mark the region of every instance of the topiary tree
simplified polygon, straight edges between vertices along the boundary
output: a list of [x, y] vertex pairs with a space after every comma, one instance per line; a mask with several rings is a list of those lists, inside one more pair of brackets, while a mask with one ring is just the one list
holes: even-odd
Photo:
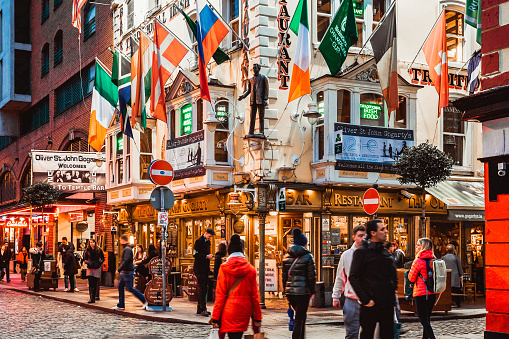
[[445, 180], [451, 175], [452, 171], [453, 159], [447, 154], [440, 150], [435, 146], [427, 141], [416, 146], [406, 148], [398, 160], [393, 165], [396, 171], [400, 176], [398, 179], [401, 184], [413, 184], [417, 186], [421, 189], [423, 198], [422, 205], [421, 226], [423, 234], [426, 235], [425, 217], [425, 199], [426, 189], [432, 187]]
[[[23, 199], [33, 208], [42, 208], [42, 215], [44, 212], [44, 207], [48, 205], [55, 204], [58, 200], [59, 195], [60, 197], [60, 191], [53, 186], [47, 183], [43, 182], [39, 182], [32, 185], [24, 189], [23, 188], [24, 194]], [[30, 227], [31, 235], [31, 246], [33, 246], [33, 240], [34, 240], [32, 227]], [[43, 218], [44, 221], [44, 215]]]

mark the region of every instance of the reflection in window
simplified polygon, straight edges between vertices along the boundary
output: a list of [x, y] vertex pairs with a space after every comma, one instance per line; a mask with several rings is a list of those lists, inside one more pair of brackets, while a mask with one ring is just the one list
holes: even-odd
[[383, 96], [372, 93], [366, 93], [360, 95], [360, 124], [368, 126], [379, 126], [383, 127], [385, 124], [385, 116]]
[[446, 21], [447, 50], [448, 60], [461, 62], [463, 60], [462, 56], [463, 52], [464, 27], [463, 14], [458, 12], [450, 11], [445, 11]]
[[329, 26], [331, 18], [331, 0], [317, 0], [317, 37], [318, 41], [321, 41], [327, 30]]
[[140, 133], [140, 179], [144, 180], [148, 180], [147, 170], [152, 160], [152, 130], [148, 128], [142, 133]]
[[338, 90], [337, 93], [337, 122], [345, 123], [349, 123], [351, 122], [350, 113], [351, 97], [351, 93], [349, 91], [345, 90]]
[[407, 120], [406, 116], [407, 116], [406, 98], [402, 96], [399, 96], [399, 105], [397, 110], [391, 114], [395, 114], [394, 123], [394, 127], [399, 128], [406, 128], [407, 126]]
[[463, 158], [465, 138], [464, 123], [461, 119], [461, 111], [451, 105], [444, 107], [443, 114], [443, 151], [451, 156], [454, 161], [454, 165], [461, 166], [463, 165]]

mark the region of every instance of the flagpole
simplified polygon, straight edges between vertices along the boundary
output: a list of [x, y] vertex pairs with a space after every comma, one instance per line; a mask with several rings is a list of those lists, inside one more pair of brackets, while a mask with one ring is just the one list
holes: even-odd
[[354, 65], [356, 61], [357, 63], [357, 60], [360, 54], [367, 44], [371, 39], [383, 22], [392, 9], [396, 3], [396, 1], [392, 1], [391, 5], [387, 11], [385, 13], [373, 31], [357, 54], [354, 60]]
[[222, 16], [215, 8], [210, 2], [209, 0], [206, 0], [207, 4], [208, 3], [212, 10], [216, 12], [223, 22], [225, 24], [230, 28], [232, 32], [241, 42], [245, 49], [249, 50], [249, 47], [245, 44], [243, 40], [235, 31], [226, 21]]
[[476, 50], [470, 57], [462, 66], [456, 73], [456, 77], [458, 75], [460, 71], [462, 71], [467, 63], [481, 50]]
[[170, 34], [176, 39], [190, 51], [193, 52], [198, 58], [198, 54], [185, 43], [178, 37], [169, 29], [157, 18], [153, 19], [158, 22], [161, 26], [165, 28], [168, 32]]
[[423, 44], [422, 44], [414, 58], [407, 68], [409, 70], [415, 61], [417, 57], [422, 49], [427, 40], [431, 34], [438, 21], [440, 20], [441, 16], [445, 10], [445, 7], [443, 7], [443, 8], [434, 24], [429, 32], [427, 36], [424, 40]]

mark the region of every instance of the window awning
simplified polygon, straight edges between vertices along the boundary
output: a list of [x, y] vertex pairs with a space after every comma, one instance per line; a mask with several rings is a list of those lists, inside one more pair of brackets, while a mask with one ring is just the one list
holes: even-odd
[[447, 209], [481, 210], [484, 210], [485, 203], [484, 196], [484, 183], [482, 182], [461, 181], [455, 180], [447, 180], [436, 185], [435, 187], [427, 189], [428, 192], [446, 204]]

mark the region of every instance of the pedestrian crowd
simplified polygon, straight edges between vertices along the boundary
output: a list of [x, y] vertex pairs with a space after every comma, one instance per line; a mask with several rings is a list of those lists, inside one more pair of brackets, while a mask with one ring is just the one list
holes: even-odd
[[[396, 243], [387, 242], [387, 229], [382, 220], [375, 219], [353, 228], [353, 245], [341, 255], [337, 269], [332, 295], [333, 307], [342, 309], [347, 339], [368, 338], [392, 339], [399, 334], [401, 314], [397, 294], [398, 279], [397, 268], [405, 268], [405, 254]], [[208, 228], [194, 243], [193, 252], [194, 261], [193, 272], [196, 277], [198, 294], [197, 314], [208, 318], [218, 338], [241, 339], [251, 323], [256, 338], [264, 338], [261, 328], [262, 316], [256, 269], [249, 263], [244, 253], [244, 242], [238, 234], [232, 235], [228, 242], [223, 241], [214, 256], [211, 252], [211, 239], [216, 234], [212, 228]], [[316, 269], [313, 256], [307, 247], [308, 240], [299, 227], [291, 231], [292, 243], [282, 261], [282, 278], [293, 339], [305, 338], [307, 310], [316, 288]], [[411, 293], [423, 331], [422, 339], [435, 339], [431, 323], [431, 315], [441, 291], [436, 288], [439, 273], [436, 264], [440, 264], [433, 254], [433, 244], [429, 238], [420, 238], [415, 245], [415, 258], [405, 276], [405, 285], [413, 286]], [[82, 259], [72, 243], [64, 236], [58, 248], [58, 259], [64, 274], [65, 291], [70, 293], [79, 292], [75, 282], [78, 269], [82, 268], [88, 280], [89, 294], [89, 304], [100, 300], [100, 279], [105, 256], [95, 239], [89, 239]], [[149, 246], [146, 253], [140, 245], [132, 247], [126, 234], [119, 237], [122, 248], [121, 258], [117, 271], [119, 300], [114, 310], [125, 311], [125, 290], [133, 294], [142, 304], [142, 309], [148, 309], [148, 303], [143, 293], [134, 287], [135, 271], [143, 291], [145, 282], [152, 279], [148, 266], [151, 260], [160, 256], [159, 244]], [[21, 248], [15, 262], [19, 267], [22, 282], [26, 280], [27, 273], [33, 274], [33, 291], [40, 291], [40, 283], [46, 257], [41, 242], [37, 242], [34, 248]], [[461, 294], [462, 274], [461, 261], [455, 253], [455, 245], [449, 244], [442, 263], [451, 271], [451, 286], [453, 294]], [[0, 248], [0, 282], [10, 282], [9, 267], [12, 253], [7, 243]], [[207, 311], [207, 296], [211, 282], [213, 276], [215, 298], [212, 312]], [[457, 297], [452, 297], [458, 308], [462, 305]], [[210, 261], [214, 257], [214, 271], [210, 271]], [[32, 259], [31, 270], [27, 271], [29, 259]]]

